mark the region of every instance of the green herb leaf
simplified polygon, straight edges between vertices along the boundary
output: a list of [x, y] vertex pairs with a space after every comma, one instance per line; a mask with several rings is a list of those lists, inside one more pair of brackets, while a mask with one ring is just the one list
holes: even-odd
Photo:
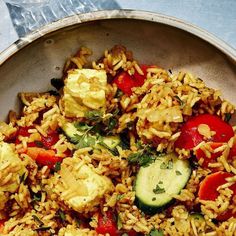
[[64, 85], [64, 81], [62, 79], [58, 78], [52, 78], [51, 81], [51, 85], [58, 90], [60, 90]]
[[108, 120], [108, 125], [107, 126], [110, 131], [112, 131], [116, 126], [118, 122], [116, 118], [112, 117]]
[[88, 131], [92, 129], [94, 127], [87, 125], [89, 124], [87, 124], [83, 122], [76, 122], [74, 125], [77, 130], [82, 131]]
[[24, 183], [26, 179], [26, 173], [24, 172], [20, 177], [20, 183]]
[[115, 95], [116, 98], [120, 98], [124, 93], [119, 89], [117, 89], [117, 91]]
[[44, 224], [36, 215], [32, 215], [32, 217], [39, 225], [43, 225]]
[[54, 168], [54, 169], [56, 172], [60, 170], [61, 168], [61, 162], [56, 162]]
[[162, 230], [152, 229], [147, 236], [164, 236], [163, 231]]
[[124, 233], [120, 236], [130, 236], [126, 233]]
[[181, 108], [183, 108], [184, 104], [184, 103], [178, 96], [174, 96], [175, 99], [176, 97], [176, 99], [179, 103]]
[[44, 147], [44, 144], [40, 141], [37, 140], [35, 141], [34, 142], [36, 146], [41, 148]]
[[121, 133], [120, 136], [121, 141], [119, 145], [123, 150], [127, 150], [130, 149], [130, 142], [128, 133], [124, 132], [125, 133]]
[[117, 148], [112, 149], [106, 144], [102, 141], [99, 141], [98, 144], [102, 146], [112, 153], [114, 156], [118, 156], [119, 154], [118, 150], [117, 149]]
[[77, 135], [77, 139], [78, 141], [76, 145], [76, 148], [79, 149], [87, 147], [91, 147], [95, 145], [95, 137], [89, 135], [85, 133], [85, 134], [81, 136]]
[[224, 118], [225, 122], [229, 122], [232, 116], [230, 113], [226, 113], [225, 116], [225, 120]]
[[183, 174], [179, 171], [177, 170], [175, 171], [177, 176], [181, 175]]
[[167, 162], [162, 162], [161, 166], [160, 164], [160, 169], [173, 169], [173, 162], [174, 161], [170, 160]]
[[36, 192], [38, 193], [34, 193], [32, 197], [32, 201], [34, 202], [37, 201], [41, 201], [42, 194], [41, 193], [41, 192]]
[[123, 194], [118, 194], [116, 198], [117, 201], [121, 200], [124, 196]]
[[166, 191], [164, 190], [166, 189], [162, 188], [157, 184], [155, 188], [153, 189], [153, 193], [158, 194], [164, 193]]
[[59, 209], [57, 212], [58, 215], [63, 222], [66, 220], [66, 217], [63, 211]]
[[87, 111], [85, 114], [85, 118], [86, 118], [91, 121], [98, 122], [100, 122], [102, 119], [103, 113], [101, 111], [97, 110], [92, 110], [94, 111]]

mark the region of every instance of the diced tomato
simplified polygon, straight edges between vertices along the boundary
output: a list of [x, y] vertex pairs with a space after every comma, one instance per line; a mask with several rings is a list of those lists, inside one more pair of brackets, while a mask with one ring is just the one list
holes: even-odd
[[230, 152], [228, 158], [229, 159], [235, 159], [236, 157], [236, 146], [235, 143], [231, 149], [230, 148]]
[[48, 166], [49, 168], [53, 168], [54, 166], [57, 162], [61, 162], [63, 160], [59, 157], [55, 156], [55, 151], [53, 150], [46, 150], [42, 148], [35, 147], [31, 147], [27, 149], [26, 154], [30, 156], [33, 159], [39, 164], [44, 166]]
[[108, 211], [103, 214], [102, 216], [101, 212], [98, 217], [98, 225], [96, 229], [96, 232], [100, 234], [104, 234], [104, 235], [109, 232], [110, 236], [117, 236], [119, 235], [117, 226], [116, 221], [114, 214], [110, 211]]
[[[204, 151], [199, 148], [200, 149], [196, 150], [196, 157], [199, 161], [202, 157], [204, 160], [202, 166], [203, 167], [207, 168], [209, 163], [214, 163], [218, 157], [222, 155], [222, 151], [217, 152], [215, 153], [211, 153], [211, 156], [209, 157], [206, 156], [204, 152]], [[234, 158], [235, 157], [236, 159], [236, 145], [234, 145], [230, 150], [229, 157], [228, 155], [228, 160], [230, 160]], [[224, 143], [213, 142], [209, 143], [209, 144], [213, 150], [214, 150], [223, 145]]]
[[[206, 156], [203, 150], [199, 148], [200, 149], [196, 150], [196, 157], [199, 161], [202, 157], [204, 160], [202, 166], [203, 167], [207, 168], [209, 163], [212, 163], [216, 161], [217, 157], [218, 157], [223, 153], [220, 151], [221, 152], [211, 153], [211, 156], [209, 157]], [[213, 142], [208, 144], [210, 145], [210, 147], [214, 150], [223, 145], [223, 143], [219, 143]]]
[[33, 129], [35, 127], [31, 126], [27, 126], [29, 127], [19, 127], [17, 134], [19, 136], [27, 137], [30, 136], [29, 129]]
[[198, 194], [200, 199], [203, 200], [210, 200], [214, 201], [218, 197], [219, 193], [217, 190], [218, 187], [226, 183], [226, 178], [234, 176], [232, 174], [225, 172], [220, 171], [209, 175], [201, 182]]
[[44, 147], [49, 148], [50, 148], [55, 144], [57, 143], [59, 139], [59, 135], [58, 132], [54, 131], [49, 131], [47, 136], [46, 137], [42, 136], [41, 137], [41, 141]]
[[[227, 183], [226, 178], [234, 176], [235, 175], [225, 172], [220, 171], [209, 175], [201, 182], [200, 187], [198, 193], [200, 201], [201, 200], [208, 200], [215, 201], [218, 196], [219, 196], [219, 192], [217, 190], [218, 187], [226, 183]], [[229, 210], [224, 213], [218, 216], [217, 219], [220, 220], [225, 220], [231, 217], [232, 216], [236, 216], [235, 212], [234, 215], [231, 210]], [[236, 194], [236, 184], [234, 184], [229, 187], [233, 192], [234, 197]]]
[[207, 140], [209, 141], [216, 142], [225, 142], [229, 141], [230, 138], [234, 136], [234, 132], [232, 128], [229, 124], [225, 122], [219, 117], [214, 115], [208, 114], [201, 114], [188, 120], [182, 127], [181, 129], [181, 133], [179, 137], [175, 143], [175, 147], [179, 148], [190, 149], [194, 148], [196, 146], [205, 139], [204, 138], [198, 131], [198, 127], [200, 124], [204, 124], [208, 125], [211, 131], [215, 131], [217, 133], [216, 134], [212, 136], [211, 140]]
[[218, 215], [216, 219], [219, 221], [225, 221], [232, 217], [236, 218], [236, 212], [234, 212], [230, 209], [228, 210], [222, 214], [219, 215], [219, 217]]
[[124, 71], [117, 75], [113, 81], [121, 91], [130, 96], [132, 93], [132, 88], [137, 87], [139, 87], [143, 85], [147, 75], [147, 69], [152, 67], [156, 67], [157, 66], [141, 65], [140, 68], [142, 69], [143, 73], [143, 75], [140, 75], [136, 70], [135, 73], [132, 75], [131, 76], [128, 72]]
[[128, 236], [137, 236], [138, 235], [136, 231], [132, 230], [128, 232]]

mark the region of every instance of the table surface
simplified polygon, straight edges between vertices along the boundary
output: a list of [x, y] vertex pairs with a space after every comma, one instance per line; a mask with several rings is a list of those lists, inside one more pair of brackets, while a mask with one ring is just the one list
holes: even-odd
[[[168, 0], [116, 0], [120, 7], [126, 9], [131, 9], [151, 11], [168, 15], [173, 16], [191, 23], [204, 29], [208, 31], [227, 43], [232, 47], [236, 48], [236, 0]], [[4, 1], [0, 0], [0, 13], [1, 17], [0, 26], [0, 51], [4, 50], [12, 43], [18, 39], [18, 36], [13, 27], [9, 13]]]

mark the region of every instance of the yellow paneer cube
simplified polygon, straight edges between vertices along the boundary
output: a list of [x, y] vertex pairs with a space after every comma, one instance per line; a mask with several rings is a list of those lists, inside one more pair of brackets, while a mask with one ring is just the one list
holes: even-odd
[[[61, 169], [55, 177], [54, 181], [56, 180], [55, 184], [54, 192], [58, 194], [59, 198], [67, 205], [76, 211], [82, 213], [86, 212], [93, 211], [95, 206], [99, 205], [99, 204], [105, 193], [111, 192], [114, 188], [114, 187], [111, 181], [108, 177], [97, 174], [92, 166], [89, 166], [78, 158], [74, 157], [72, 158], [65, 158], [61, 165]], [[60, 179], [60, 181], [57, 180]]]
[[0, 173], [1, 171], [0, 180], [0, 192], [9, 192], [14, 193], [17, 189], [19, 186], [19, 181], [20, 177], [24, 174], [26, 178], [28, 172], [25, 167], [23, 161], [19, 158], [17, 153], [15, 153], [10, 144], [4, 142], [0, 142]]
[[68, 76], [65, 81], [64, 94], [62, 99], [62, 103], [64, 108], [65, 115], [68, 117], [84, 117], [86, 112], [92, 110], [100, 110], [105, 111], [106, 95], [107, 76], [105, 70], [83, 69], [76, 69], [69, 71]]

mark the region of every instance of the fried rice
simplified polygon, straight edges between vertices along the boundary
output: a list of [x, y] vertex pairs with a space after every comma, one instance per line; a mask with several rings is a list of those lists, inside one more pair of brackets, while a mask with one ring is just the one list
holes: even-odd
[[[175, 143], [180, 136], [182, 125], [192, 118], [201, 114], [216, 115], [224, 120], [234, 113], [234, 106], [229, 102], [221, 98], [221, 91], [206, 87], [203, 80], [183, 71], [176, 74], [156, 66], [151, 66], [144, 72], [141, 65], [133, 58], [132, 52], [119, 45], [105, 51], [103, 56], [93, 63], [87, 59], [93, 53], [90, 49], [83, 47], [65, 63], [63, 78], [54, 80], [54, 85], [59, 90], [42, 93], [20, 92], [19, 97], [23, 105], [21, 113], [9, 112], [9, 122], [0, 122], [0, 235], [26, 236], [31, 235], [57, 235], [61, 236], [86, 235], [116, 235], [108, 232], [102, 234], [98, 229], [100, 215], [110, 211], [115, 217], [117, 235], [204, 235], [209, 236], [224, 235], [231, 236], [236, 235], [236, 220], [235, 216], [222, 220], [216, 219], [230, 208], [236, 216], [236, 196], [230, 188], [236, 181], [236, 158], [229, 158], [229, 153], [236, 141], [235, 135], [217, 149], [212, 149], [208, 140], [215, 134], [207, 126], [198, 126], [199, 133], [206, 138], [191, 150], [183, 148], [176, 148]], [[137, 205], [134, 185], [140, 166], [129, 162], [129, 156], [139, 151], [140, 144], [151, 146], [157, 153], [169, 153], [174, 151], [180, 160], [188, 160], [194, 163], [190, 177], [185, 187], [177, 194], [173, 195], [174, 201], [164, 209], [154, 214], [145, 214]], [[68, 122], [83, 123], [84, 127], [101, 127], [103, 133], [119, 136], [124, 145], [116, 148], [116, 153], [104, 148], [95, 151], [91, 145], [83, 145], [84, 135], [77, 143], [69, 138], [63, 130], [63, 125]], [[94, 76], [90, 85], [91, 91], [86, 90], [88, 94], [66, 94], [66, 84], [68, 84], [68, 76], [84, 68], [89, 68], [106, 74], [108, 82], [104, 85]], [[204, 178], [217, 171], [231, 173], [233, 177], [227, 179], [227, 183], [223, 184], [217, 189], [218, 195], [215, 200], [203, 200], [199, 198], [199, 187]], [[145, 77], [143, 84], [132, 89], [132, 95], [121, 92], [114, 80], [122, 71], [131, 75], [138, 74]], [[207, 156], [221, 152], [216, 161], [204, 166], [204, 158], [194, 159], [195, 152], [200, 149]], [[53, 153], [54, 165], [44, 160], [36, 161], [43, 151]], [[95, 193], [84, 185], [84, 181], [95, 183], [99, 191]], [[94, 111], [98, 112], [92, 118], [87, 115]], [[192, 217], [194, 213], [200, 214], [203, 218]], [[87, 79], [81, 76], [82, 83]], [[94, 96], [99, 93], [99, 100]]]

